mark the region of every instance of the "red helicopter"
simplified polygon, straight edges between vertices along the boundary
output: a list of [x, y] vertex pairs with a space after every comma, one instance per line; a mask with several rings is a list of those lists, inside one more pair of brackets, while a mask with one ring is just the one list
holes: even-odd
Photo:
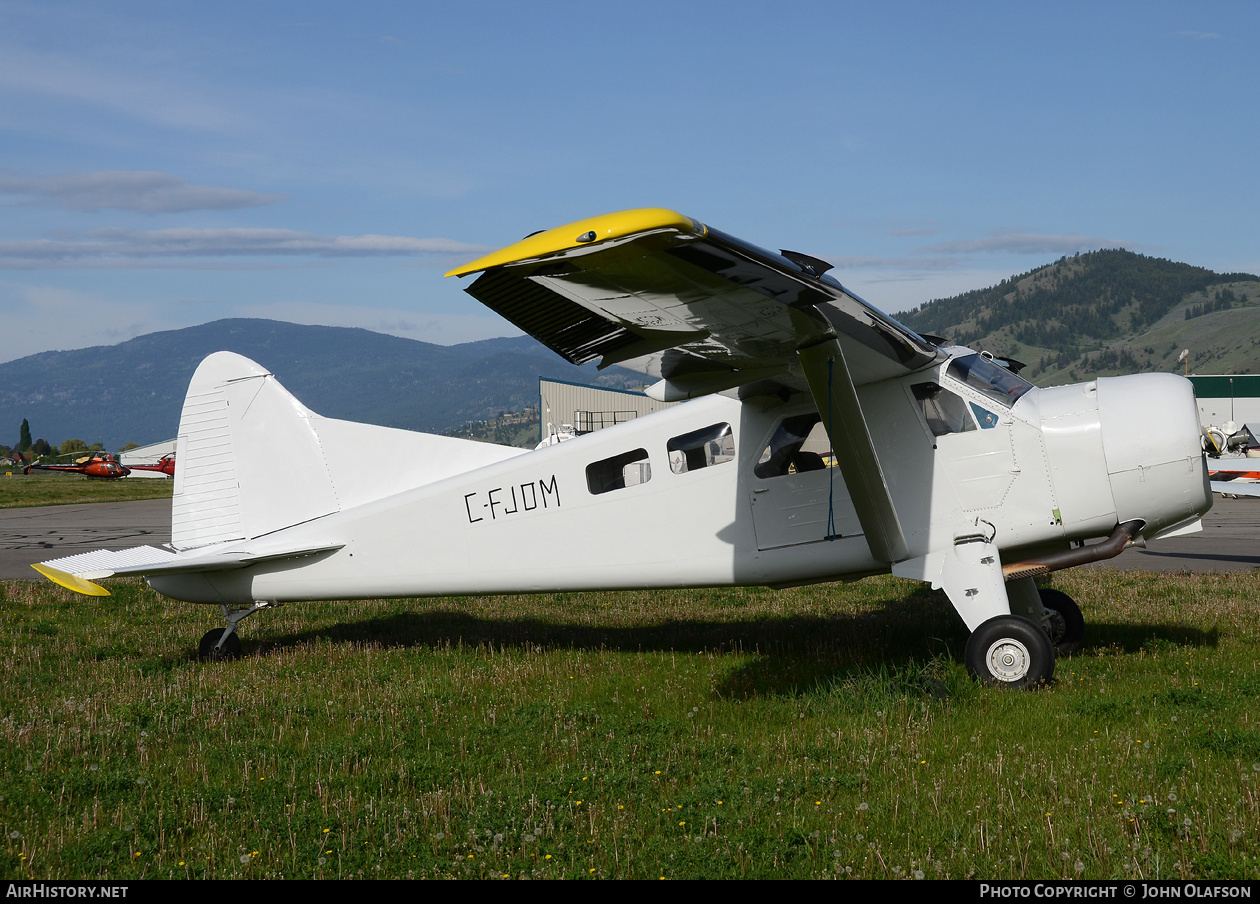
[[24, 474], [29, 474], [31, 470], [43, 470], [78, 473], [90, 478], [105, 479], [117, 479], [128, 476], [131, 469], [123, 466], [108, 452], [96, 451], [69, 464], [27, 464], [24, 469]]
[[161, 473], [173, 478], [175, 473], [175, 454], [168, 454], [162, 458], [155, 464], [134, 464], [127, 466], [123, 466], [130, 471], [149, 471]]

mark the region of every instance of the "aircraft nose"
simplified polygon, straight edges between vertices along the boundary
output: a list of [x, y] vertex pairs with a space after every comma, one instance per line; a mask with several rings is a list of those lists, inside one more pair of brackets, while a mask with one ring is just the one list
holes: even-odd
[[1147, 522], [1142, 534], [1149, 539], [1161, 531], [1193, 520], [1210, 510], [1212, 499], [1200, 439], [1200, 427], [1192, 383], [1174, 374], [1141, 374], [1097, 379], [1097, 392], [1104, 453], [1120, 523], [1137, 518]]

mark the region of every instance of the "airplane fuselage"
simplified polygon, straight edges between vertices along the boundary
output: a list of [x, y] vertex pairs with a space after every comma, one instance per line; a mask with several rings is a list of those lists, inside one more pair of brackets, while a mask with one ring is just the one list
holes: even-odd
[[[336, 551], [242, 569], [152, 576], [151, 585], [166, 595], [193, 602], [241, 604], [349, 597], [427, 596], [754, 584], [784, 586], [888, 572], [892, 564], [874, 557], [838, 468], [772, 462], [783, 428], [820, 417], [808, 394], [788, 398], [713, 395], [561, 444], [522, 454], [250, 539], [251, 551], [340, 546]], [[1103, 378], [1086, 384], [1024, 391], [1012, 405], [951, 376], [950, 363], [858, 388], [870, 433], [886, 454], [881, 464], [913, 559], [977, 531], [990, 535], [1004, 562], [1108, 534], [1120, 522], [1141, 519], [1145, 538], [1193, 522], [1211, 506], [1191, 384], [1173, 375]]]

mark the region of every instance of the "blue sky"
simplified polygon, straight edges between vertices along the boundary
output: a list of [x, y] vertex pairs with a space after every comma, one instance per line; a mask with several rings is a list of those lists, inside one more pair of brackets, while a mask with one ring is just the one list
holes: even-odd
[[889, 312], [983, 285], [1081, 250], [1117, 246], [1219, 270], [1260, 271], [1256, 218], [1260, 210], [1260, 3], [633, 3], [18, 3], [0, 2], [0, 362], [44, 350], [114, 343], [147, 332], [240, 315], [362, 327], [443, 344], [517, 332], [441, 276], [445, 269], [542, 228], [632, 206], [668, 206], [762, 246], [797, 250], [833, 261], [842, 282]]

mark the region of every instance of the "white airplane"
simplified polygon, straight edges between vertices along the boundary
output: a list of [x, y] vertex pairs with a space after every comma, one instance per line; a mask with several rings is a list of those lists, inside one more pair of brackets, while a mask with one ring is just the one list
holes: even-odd
[[[648, 395], [691, 402], [534, 452], [325, 418], [303, 407], [265, 368], [230, 352], [207, 357], [192, 378], [179, 425], [170, 548], [90, 552], [35, 565], [47, 577], [80, 593], [108, 594], [93, 581], [112, 575], [140, 575], [167, 597], [221, 606], [228, 625], [204, 636], [200, 651], [207, 659], [239, 654], [238, 622], [259, 609], [300, 600], [744, 585], [780, 588], [889, 573], [941, 587], [969, 630], [965, 663], [984, 683], [1027, 687], [1051, 680], [1056, 656], [1080, 644], [1085, 624], [1075, 603], [1061, 592], [1037, 589], [1035, 576], [1116, 555], [1129, 544], [1196, 530], [1211, 504], [1194, 394], [1190, 382], [1171, 373], [1125, 376], [1039, 389], [991, 356], [919, 335], [867, 304], [826, 273], [830, 265], [800, 253], [766, 251], [667, 209], [643, 209], [610, 214], [542, 232], [448, 273], [481, 274], [466, 290], [570, 361], [632, 366], [657, 378]], [[391, 448], [418, 469], [366, 470], [359, 463], [362, 447]], [[802, 448], [811, 433], [831, 448], [831, 462]], [[290, 467], [275, 469], [273, 449], [284, 448]]]

